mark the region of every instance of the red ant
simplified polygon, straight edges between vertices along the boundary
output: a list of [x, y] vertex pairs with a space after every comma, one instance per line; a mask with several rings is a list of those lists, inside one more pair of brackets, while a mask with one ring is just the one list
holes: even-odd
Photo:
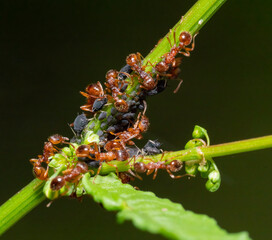
[[141, 64], [141, 54], [139, 53], [135, 53], [137, 54], [131, 54], [127, 57], [126, 61], [129, 66], [131, 66], [132, 70], [136, 71], [139, 75], [142, 80], [143, 80], [141, 84], [143, 85], [141, 87], [147, 90], [151, 90], [155, 88], [157, 84], [157, 80], [154, 80], [151, 75], [144, 71], [144, 67]]
[[47, 180], [48, 176], [48, 172], [49, 168], [45, 169], [42, 165], [42, 164], [44, 161], [44, 159], [42, 155], [38, 155], [38, 159], [30, 159], [30, 161], [33, 166], [33, 172], [36, 177], [41, 180]]
[[87, 104], [80, 107], [80, 108], [85, 111], [94, 112], [92, 111], [93, 105], [94, 103], [97, 98], [103, 98], [104, 96], [104, 91], [102, 86], [100, 82], [98, 81], [97, 83], [91, 84], [86, 87], [85, 92], [80, 91], [80, 92], [83, 96], [87, 98]]
[[166, 166], [165, 162], [150, 162], [146, 164], [145, 164], [142, 162], [140, 162], [134, 163], [134, 171], [137, 173], [143, 173], [147, 171], [147, 175], [149, 175], [153, 173], [154, 171], [153, 180], [156, 178], [158, 169], [166, 169], [171, 178], [175, 179], [183, 177], [184, 176], [177, 176], [173, 175], [173, 172], [175, 172], [179, 171], [182, 167], [183, 166], [182, 162], [177, 160], [173, 160], [168, 164]]
[[88, 171], [88, 166], [86, 163], [82, 162], [78, 162], [75, 167], [76, 168], [70, 169], [66, 169], [68, 170], [63, 171], [63, 176], [58, 176], [51, 180], [50, 187], [53, 191], [57, 191], [59, 190], [64, 186], [66, 182], [75, 182], [79, 181], [82, 176], [81, 174], [87, 173]]
[[104, 146], [104, 148], [106, 151], [119, 150], [123, 148], [122, 144], [118, 141], [114, 140], [110, 140], [112, 141], [108, 141]]
[[[149, 124], [149, 119], [143, 114], [139, 113], [137, 120], [133, 127], [128, 128], [127, 130], [122, 132], [116, 133], [110, 133], [116, 136], [118, 138], [114, 141], [120, 141], [124, 149], [126, 143], [129, 145], [134, 145], [134, 143], [131, 139], [135, 138], [138, 139], [142, 139], [142, 137], [141, 133], [145, 132], [148, 130]], [[141, 119], [140, 117], [141, 115]]]
[[119, 178], [123, 184], [129, 183], [130, 181], [134, 181], [134, 177], [133, 177], [127, 172], [120, 172], [119, 174]]
[[[186, 56], [190, 56], [190, 50], [191, 52], [194, 48], [194, 40], [191, 48], [185, 47], [190, 44], [192, 40], [192, 37], [190, 33], [186, 32], [185, 31], [180, 34], [179, 39], [180, 42], [178, 46], [176, 44], [175, 30], [173, 34], [174, 36], [174, 45], [172, 46], [171, 42], [168, 36], [167, 37], [167, 41], [168, 39], [171, 48], [170, 52], [166, 53], [163, 57], [164, 57], [164, 60], [156, 64], [155, 69], [157, 72], [162, 73], [166, 73], [170, 67], [172, 65], [176, 67], [181, 63], [177, 63], [175, 58], [178, 53], [180, 53]], [[185, 52], [180, 51], [182, 50], [185, 50]], [[196, 35], [195, 35], [193, 39], [194, 39]]]
[[58, 134], [54, 134], [56, 135], [53, 135], [48, 138], [48, 142], [45, 142], [44, 145], [43, 154], [44, 162], [49, 163], [48, 158], [52, 156], [57, 152], [58, 152], [58, 148], [55, 146], [53, 145], [63, 144], [61, 143], [69, 144], [71, 143], [65, 141], [69, 141], [69, 139]]
[[53, 156], [54, 154], [58, 152], [58, 148], [53, 145], [57, 145], [61, 143], [65, 143], [69, 144], [71, 143], [65, 142], [69, 140], [69, 139], [58, 134], [56, 134], [49, 137], [47, 142], [44, 143], [43, 155], [40, 155], [39, 154], [38, 159], [30, 159], [30, 161], [33, 166], [33, 171], [36, 177], [41, 180], [46, 180], [48, 177], [48, 172], [49, 168], [48, 165], [46, 171], [45, 169], [42, 165], [42, 163], [46, 163], [47, 165], [49, 162], [49, 157]]
[[[100, 161], [100, 163], [104, 161], [110, 166], [112, 166], [116, 168], [117, 176], [118, 174], [118, 167], [115, 165], [109, 163], [110, 161], [115, 160], [124, 161], [128, 159], [130, 157], [129, 156], [128, 152], [124, 149], [114, 150], [115, 151], [100, 152], [98, 147], [97, 143], [94, 143], [94, 149], [89, 145], [82, 145], [77, 148], [76, 153], [77, 157], [86, 157], [90, 159], [92, 159], [96, 161]], [[98, 175], [100, 173], [102, 166], [102, 164], [100, 164], [100, 166], [97, 171], [96, 175]]]
[[104, 152], [100, 152], [98, 147], [97, 143], [94, 143], [94, 148], [90, 148], [92, 147], [89, 145], [82, 145], [77, 148], [76, 153], [77, 157], [87, 157], [90, 159], [91, 159], [102, 162], [104, 161], [108, 163], [109, 162], [113, 160], [117, 160], [122, 161], [127, 160], [129, 157], [129, 155], [125, 149], [121, 149], [110, 151]]
[[[169, 52], [164, 55], [164, 60], [156, 64], [155, 69], [159, 74], [160, 75], [166, 76], [171, 78], [172, 79], [176, 78], [177, 76], [180, 71], [179, 66], [181, 63], [181, 58], [175, 58], [178, 53], [184, 54], [182, 55], [190, 57], [190, 50], [191, 52], [194, 48], [195, 44], [194, 45], [194, 41], [196, 34], [193, 38], [192, 48], [185, 47], [192, 43], [192, 37], [190, 33], [185, 31], [180, 34], [179, 39], [179, 43], [177, 47], [176, 42], [175, 30], [173, 34], [174, 38], [174, 45], [172, 46], [171, 42], [168, 36], [167, 37], [167, 41], [168, 39], [171, 48]], [[178, 86], [174, 91], [175, 94], [178, 90], [182, 81], [182, 79]], [[153, 66], [150, 62], [151, 66]], [[181, 51], [184, 50], [185, 52]]]
[[[105, 84], [107, 88], [106, 90], [110, 92], [111, 90], [112, 94], [112, 98], [114, 99], [114, 104], [116, 109], [120, 112], [127, 112], [129, 109], [129, 107], [126, 101], [122, 99], [121, 99], [117, 96], [121, 96], [125, 93], [122, 93], [121, 90], [122, 86], [123, 88], [124, 82], [120, 83], [122, 82], [118, 79], [119, 72], [115, 70], [109, 70], [106, 75], [106, 82]], [[126, 73], [120, 72], [128, 77], [130, 77], [130, 75]]]

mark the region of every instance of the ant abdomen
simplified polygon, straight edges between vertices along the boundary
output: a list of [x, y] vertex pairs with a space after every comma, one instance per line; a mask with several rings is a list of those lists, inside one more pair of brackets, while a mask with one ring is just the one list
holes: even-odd
[[127, 151], [123, 149], [124, 150], [118, 150], [116, 153], [116, 159], [120, 161], [124, 161], [128, 159], [129, 157], [129, 155]]
[[63, 176], [58, 176], [53, 179], [52, 180], [50, 184], [50, 188], [54, 191], [58, 191], [64, 186], [66, 182]]
[[138, 173], [144, 173], [146, 170], [146, 165], [142, 162], [138, 162], [134, 164], [134, 171]]

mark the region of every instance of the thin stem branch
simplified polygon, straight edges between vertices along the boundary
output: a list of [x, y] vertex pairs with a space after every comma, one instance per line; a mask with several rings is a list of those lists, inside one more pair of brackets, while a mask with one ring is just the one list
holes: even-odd
[[244, 140], [227, 143], [216, 145], [211, 146], [206, 148], [202, 148], [202, 152], [204, 153], [205, 157], [217, 157], [229, 155], [246, 152], [264, 149], [272, 147], [272, 135], [268, 135], [268, 136], [261, 137]]
[[[183, 161], [196, 160], [201, 160], [203, 156], [203, 152], [205, 158], [224, 156], [234, 154], [269, 148], [272, 148], [272, 135], [267, 136], [222, 144], [196, 148], [172, 152], [165, 152], [162, 159], [162, 154], [151, 156], [139, 157], [134, 160], [137, 162], [142, 161], [146, 162], [153, 161], [164, 161], [169, 162], [175, 159]], [[0, 207], [0, 235], [4, 233], [10, 227], [45, 199], [42, 189], [45, 183], [37, 179], [35, 179]], [[135, 161], [131, 161], [128, 165], [127, 161], [122, 162], [120, 161], [112, 161], [111, 164], [115, 164], [120, 172], [129, 170]], [[102, 167], [101, 174], [107, 174], [111, 172], [115, 172], [117, 168], [107, 165], [105, 162]]]
[[[150, 156], [140, 156], [135, 159], [135, 162], [143, 162], [147, 163], [151, 161], [155, 162], [160, 161], [165, 161], [167, 164], [174, 160], [187, 161], [194, 160], [201, 161], [203, 157], [208, 158], [218, 157], [246, 152], [264, 149], [268, 148], [272, 148], [272, 135], [267, 136], [239, 141], [232, 142], [216, 145], [205, 147], [199, 147], [186, 150], [177, 151], [169, 152], [165, 152], [162, 156], [162, 154]], [[112, 161], [111, 164], [115, 164], [118, 168], [118, 171], [126, 171], [133, 167], [134, 159], [127, 164], [127, 161], [123, 162], [117, 161]], [[102, 169], [100, 173], [103, 174], [107, 174], [117, 169], [104, 163]]]

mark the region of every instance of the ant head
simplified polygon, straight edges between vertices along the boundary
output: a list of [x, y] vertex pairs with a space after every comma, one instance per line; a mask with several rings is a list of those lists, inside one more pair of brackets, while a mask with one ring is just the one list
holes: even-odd
[[183, 162], [182, 161], [174, 160], [172, 161], [171, 161], [169, 165], [167, 166], [169, 166], [169, 170], [172, 172], [176, 172], [180, 170], [183, 166]]
[[68, 141], [69, 139], [65, 137], [60, 136], [62, 135], [57, 134], [50, 136], [48, 139], [48, 141], [55, 145], [59, 144], [65, 141], [66, 140]]
[[113, 78], [117, 78], [118, 76], [118, 71], [114, 70], [110, 69], [112, 70], [109, 70], [106, 74], [106, 78], [107, 80]]
[[145, 132], [147, 131], [150, 124], [149, 125], [149, 120], [146, 116], [142, 116], [141, 121], [139, 123], [139, 128], [141, 132]]
[[127, 57], [126, 61], [129, 66], [133, 66], [139, 63], [139, 60], [137, 55], [135, 54], [131, 54]]
[[63, 176], [58, 176], [56, 177], [52, 180], [50, 184], [50, 188], [54, 191], [58, 191], [59, 190], [64, 186], [66, 181], [65, 180]]
[[100, 83], [101, 82], [98, 82], [95, 84], [96, 83], [88, 85], [85, 90], [86, 90], [87, 93], [94, 96], [98, 96], [103, 95], [103, 89]]
[[120, 112], [123, 112], [124, 113], [128, 111], [129, 109], [129, 107], [126, 101], [122, 99], [117, 99], [119, 100], [116, 100], [114, 104], [116, 109]]
[[76, 149], [76, 153], [77, 157], [88, 157], [91, 149], [89, 145], [81, 145]]
[[185, 46], [189, 45], [191, 42], [192, 41], [192, 37], [190, 33], [185, 31], [181, 33], [179, 37], [180, 45]]

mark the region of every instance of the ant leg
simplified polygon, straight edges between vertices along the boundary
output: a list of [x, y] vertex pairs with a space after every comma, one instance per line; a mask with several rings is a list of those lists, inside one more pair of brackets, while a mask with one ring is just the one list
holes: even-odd
[[178, 91], [183, 81], [182, 79], [178, 79], [176, 80], [180, 80], [180, 81], [177, 87], [176, 88], [176, 89], [172, 92], [176, 94]]
[[47, 168], [44, 174], [43, 175], [43, 176], [46, 180], [48, 177], [49, 166], [47, 166]]
[[98, 146], [96, 142], [94, 142], [94, 148], [95, 152], [100, 152]]
[[172, 179], [177, 179], [187, 176], [196, 177], [194, 175], [188, 174], [179, 175], [175, 176], [169, 169], [166, 169], [169, 175]]
[[143, 180], [143, 178], [136, 173], [136, 174], [130, 169], [127, 171], [133, 176], [141, 180]]
[[91, 169], [89, 169], [88, 172], [90, 172], [93, 176], [95, 172]]
[[185, 50], [187, 49], [183, 49], [187, 52], [184, 52], [180, 51], [179, 53], [187, 57], [190, 57], [190, 52], [188, 51]]
[[137, 52], [137, 57], [141, 62], [144, 58], [143, 55], [141, 53]]
[[108, 165], [116, 168], [116, 173], [119, 178], [119, 173], [117, 165], [113, 164], [111, 164], [108, 162], [105, 163]]
[[[176, 44], [176, 27], [173, 32], [174, 44], [175, 46]], [[172, 48], [172, 47], [171, 46], [171, 48]]]
[[89, 98], [90, 95], [89, 94], [82, 91], [80, 91], [80, 94], [87, 98]]
[[147, 108], [147, 104], [145, 100], [143, 100], [144, 106], [144, 110], [142, 116], [144, 116], [146, 112]]
[[189, 57], [190, 55], [190, 51], [193, 51], [195, 47], [195, 37], [199, 34], [197, 33], [196, 33], [193, 38], [192, 44], [191, 48], [187, 47], [186, 47], [182, 49], [186, 52], [179, 52], [185, 56]]
[[102, 96], [104, 96], [104, 91], [102, 86], [100, 82], [98, 80], [97, 85], [98, 83], [100, 90], [101, 88]]
[[184, 16], [182, 16], [180, 21], [179, 23], [180, 25], [183, 21]]
[[150, 61], [149, 59], [147, 62], [147, 63], [154, 68], [156, 68], [154, 66]]
[[40, 160], [38, 159], [31, 159], [29, 160], [30, 162], [33, 166], [37, 164], [36, 163]]
[[95, 180], [96, 178], [99, 174], [102, 168], [102, 163], [101, 162], [99, 163], [100, 165], [98, 169], [96, 174], [93, 179], [93, 184], [95, 184]]
[[162, 152], [162, 155], [160, 160], [162, 163], [163, 157], [164, 159], [165, 152]]
[[131, 78], [131, 75], [125, 72], [118, 72], [119, 75], [121, 73], [127, 76], [127, 78]]
[[[172, 45], [171, 41], [167, 35], [167, 39], [169, 43], [171, 49], [172, 49]], [[171, 28], [169, 34], [172, 32]]]
[[[135, 129], [136, 129], [138, 125], [140, 120], [141, 113], [140, 111], [137, 117], [137, 119], [133, 127]], [[130, 139], [131, 139], [131, 138], [130, 137]]]
[[84, 105], [79, 108], [82, 109], [84, 111], [92, 112], [89, 108], [92, 106], [90, 105]]
[[168, 169], [166, 169], [169, 175], [172, 179], [177, 179], [182, 177], [186, 175], [180, 175], [176, 176]]
[[146, 174], [149, 175], [153, 173], [154, 171], [154, 169], [149, 169]]
[[67, 144], [74, 148], [75, 150], [75, 148], [72, 143], [68, 142], [63, 142], [63, 144]]
[[156, 167], [153, 177], [153, 179], [154, 181], [157, 175], [158, 169]]

